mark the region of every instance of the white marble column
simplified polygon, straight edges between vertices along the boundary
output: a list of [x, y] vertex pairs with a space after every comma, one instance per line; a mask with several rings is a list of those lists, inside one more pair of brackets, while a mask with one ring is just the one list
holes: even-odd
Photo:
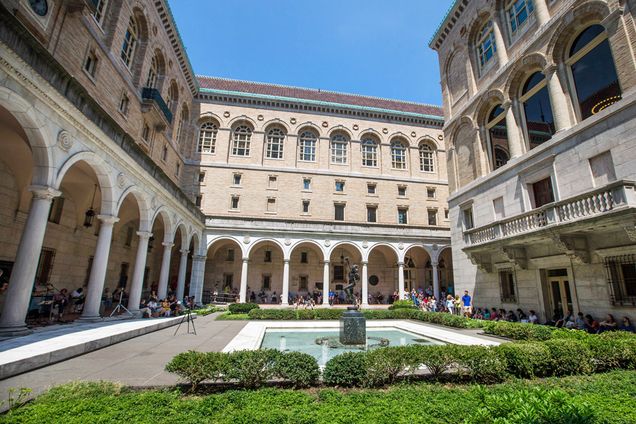
[[282, 303], [281, 301], [282, 306], [288, 306], [289, 290], [289, 281], [290, 263], [290, 259], [284, 259], [283, 274], [282, 298]]
[[325, 259], [323, 267], [323, 306], [329, 306], [329, 301], [330, 279], [330, 261]]
[[100, 228], [88, 285], [83, 309], [80, 320], [94, 321], [100, 319], [100, 309], [107, 268], [114, 224], [119, 221], [119, 217], [107, 215], [98, 215], [97, 217], [100, 221]]
[[30, 210], [24, 227], [10, 279], [3, 310], [0, 319], [0, 335], [6, 336], [27, 334], [29, 331], [26, 325], [25, 320], [27, 314], [39, 258], [46, 230], [52, 199], [61, 195], [61, 192], [50, 187], [38, 186], [28, 188], [33, 194]]
[[404, 274], [404, 262], [399, 261], [401, 262], [398, 262], [398, 288], [399, 300], [403, 300], [404, 298], [405, 287]]
[[565, 130], [571, 127], [572, 123], [570, 117], [570, 108], [566, 99], [566, 95], [560, 80], [557, 66], [553, 64], [548, 66], [547, 66], [543, 72], [546, 78], [552, 113], [554, 118], [555, 130], [557, 132]]
[[439, 301], [440, 293], [440, 287], [438, 271], [438, 263], [437, 261], [431, 262], [432, 267], [433, 285], [434, 295], [437, 301], [438, 299]]
[[128, 306], [127, 307], [131, 313], [136, 314], [139, 310], [141, 295], [143, 288], [143, 282], [147, 256], [149, 240], [153, 233], [140, 231], [136, 233], [139, 237], [134, 270], [133, 273], [132, 283], [129, 294]]
[[502, 106], [504, 107], [506, 115], [505, 116], [507, 131], [508, 144], [509, 144], [510, 159], [518, 157], [523, 154], [523, 149], [522, 142], [519, 131], [519, 126], [515, 115], [513, 101], [506, 101]]
[[168, 280], [169, 276], [171, 257], [171, 253], [174, 243], [170, 242], [162, 242], [163, 247], [164, 246], [160, 273], [160, 277], [158, 287], [158, 291], [157, 295], [159, 299], [163, 299], [167, 297]]
[[361, 275], [362, 283], [362, 294], [361, 305], [364, 306], [368, 306], [368, 262], [363, 260], [362, 265], [362, 277]]
[[177, 300], [182, 301], [184, 296], [187, 264], [187, 261], [189, 250], [185, 249], [181, 249], [180, 252], [181, 254], [179, 266], [177, 288]]
[[534, 0], [534, 8], [538, 25], [541, 26], [548, 22], [550, 19], [550, 15], [546, 0]]
[[208, 256], [202, 255], [193, 255], [192, 261], [191, 280], [190, 278], [189, 296], [194, 296], [196, 303], [202, 303], [202, 294], [204, 285], [205, 267], [205, 262]]
[[496, 18], [492, 19], [493, 27], [493, 32], [495, 40], [496, 48], [496, 52], [499, 63], [499, 67], [502, 68], [508, 62], [508, 58], [506, 46], [501, 30], [500, 21], [498, 17], [499, 15], [496, 11], [495, 14]]
[[248, 266], [249, 258], [242, 258], [242, 264], [240, 284], [240, 297], [239, 299], [240, 303], [246, 303], [247, 299], [248, 272]]

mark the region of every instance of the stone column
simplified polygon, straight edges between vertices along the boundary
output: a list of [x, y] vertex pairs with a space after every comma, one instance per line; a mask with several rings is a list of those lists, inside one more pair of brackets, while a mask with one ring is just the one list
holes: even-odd
[[557, 72], [558, 68], [555, 64], [548, 65], [543, 72], [546, 78], [552, 112], [554, 117], [555, 131], [559, 132], [570, 128], [572, 124], [570, 118], [570, 108], [567, 102], [563, 87]]
[[363, 260], [362, 265], [362, 277], [361, 275], [362, 283], [362, 294], [361, 305], [364, 306], [368, 306], [368, 262]]
[[496, 53], [499, 63], [499, 67], [502, 68], [508, 61], [508, 57], [506, 48], [506, 44], [503, 37], [500, 24], [499, 13], [495, 10], [494, 16], [496, 17], [492, 19], [493, 28], [493, 32], [496, 46]]
[[289, 281], [290, 263], [290, 259], [284, 259], [283, 275], [282, 298], [281, 302], [282, 306], [288, 306], [289, 290]]
[[329, 300], [330, 278], [330, 261], [325, 259], [323, 267], [323, 306], [329, 306]]
[[432, 261], [431, 263], [432, 267], [433, 283], [434, 297], [435, 295], [436, 300], [439, 300], [440, 294], [440, 287], [438, 271], [438, 262], [436, 261]]
[[[513, 102], [509, 100], [502, 105], [504, 107], [506, 115], [505, 117], [507, 129], [508, 140], [510, 155], [510, 159], [518, 157], [523, 154], [523, 150], [522, 141], [519, 134], [519, 128], [514, 111]], [[493, 162], [494, 164], [494, 157]]]
[[160, 277], [158, 287], [158, 291], [157, 295], [159, 299], [163, 299], [167, 297], [168, 280], [169, 276], [171, 256], [171, 250], [175, 243], [169, 242], [162, 242], [163, 247], [164, 246], [160, 273]]
[[7, 336], [28, 334], [29, 332], [25, 322], [33, 287], [36, 272], [48, 220], [52, 199], [61, 195], [61, 192], [50, 187], [38, 186], [28, 187], [33, 194], [30, 210], [24, 227], [10, 279], [3, 310], [0, 319], [0, 335]]
[[185, 249], [181, 249], [180, 252], [181, 254], [179, 266], [177, 288], [177, 300], [182, 301], [184, 296], [185, 284], [187, 264], [187, 261], [189, 250]]
[[535, 14], [537, 21], [538, 25], [541, 26], [548, 22], [550, 19], [550, 15], [548, 7], [545, 0], [534, 0], [534, 6]]
[[240, 285], [240, 303], [245, 303], [247, 298], [247, 293], [248, 271], [248, 266], [249, 258], [242, 258], [242, 265]]
[[100, 309], [111, 244], [114, 224], [119, 221], [119, 217], [107, 215], [98, 215], [97, 217], [101, 222], [97, 243], [88, 285], [82, 314], [80, 320], [94, 321], [100, 319]]
[[147, 256], [149, 239], [152, 235], [152, 233], [139, 231], [137, 234], [139, 238], [138, 246], [136, 256], [135, 265], [133, 273], [132, 283], [129, 294], [128, 307], [129, 311], [135, 314], [139, 311], [139, 307], [143, 285], [143, 281]]
[[191, 280], [190, 281], [189, 296], [195, 296], [195, 302], [199, 303], [202, 302], [202, 294], [204, 285], [205, 267], [205, 262], [208, 256], [202, 255], [193, 255], [192, 262]]
[[403, 300], [404, 296], [405, 287], [404, 274], [404, 262], [399, 261], [401, 262], [398, 262], [398, 288], [399, 300]]

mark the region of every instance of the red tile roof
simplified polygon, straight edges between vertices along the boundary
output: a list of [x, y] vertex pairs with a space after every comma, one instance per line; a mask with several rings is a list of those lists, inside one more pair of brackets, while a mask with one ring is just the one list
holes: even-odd
[[228, 91], [301, 99], [358, 106], [393, 110], [397, 111], [443, 117], [443, 112], [441, 107], [431, 105], [374, 97], [304, 88], [256, 82], [245, 81], [203, 76], [197, 76], [201, 88]]

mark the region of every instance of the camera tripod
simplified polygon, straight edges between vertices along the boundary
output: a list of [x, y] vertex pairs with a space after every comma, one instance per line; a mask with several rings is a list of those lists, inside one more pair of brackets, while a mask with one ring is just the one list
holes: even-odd
[[187, 334], [190, 334], [190, 324], [192, 324], [192, 334], [197, 335], [193, 317], [192, 316], [191, 309], [186, 309], [185, 313], [182, 318], [174, 334], [176, 336], [177, 332], [178, 332], [181, 325], [185, 320], [187, 323]]
[[117, 313], [122, 311], [122, 310], [129, 314], [130, 316], [134, 316], [134, 314], [127, 309], [122, 303], [123, 293], [121, 290], [118, 303], [114, 310], [111, 312], [110, 317], [112, 317]]

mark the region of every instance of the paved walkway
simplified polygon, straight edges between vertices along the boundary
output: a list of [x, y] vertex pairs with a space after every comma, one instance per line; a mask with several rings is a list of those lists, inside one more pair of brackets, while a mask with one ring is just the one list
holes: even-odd
[[185, 322], [180, 328], [176, 336], [174, 334], [176, 327], [171, 327], [141, 336], [55, 364], [0, 381], [0, 399], [5, 400], [8, 395], [8, 388], [30, 387], [35, 395], [40, 394], [52, 386], [78, 380], [89, 381], [109, 380], [132, 386], [147, 386], [172, 385], [178, 380], [175, 376], [164, 371], [165, 364], [178, 353], [189, 350], [221, 351], [225, 346], [243, 327], [248, 321], [215, 321], [216, 314], [195, 319], [197, 335], [187, 334]]

